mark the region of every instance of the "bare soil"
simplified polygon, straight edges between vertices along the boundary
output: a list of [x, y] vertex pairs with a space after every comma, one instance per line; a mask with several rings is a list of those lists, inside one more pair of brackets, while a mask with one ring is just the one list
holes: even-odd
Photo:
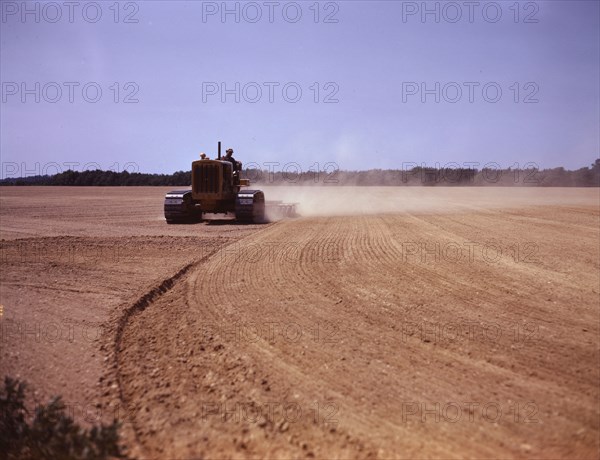
[[600, 425], [600, 198], [597, 189], [437, 188], [333, 188], [268, 188], [266, 198], [299, 201], [302, 217], [263, 225], [239, 225], [225, 219], [193, 225], [167, 225], [162, 217], [163, 188], [0, 188], [1, 306], [0, 374], [22, 377], [32, 385], [32, 401], [45, 402], [50, 395], [61, 394], [77, 420], [84, 423], [120, 418], [125, 445], [132, 456], [147, 458], [599, 458]]

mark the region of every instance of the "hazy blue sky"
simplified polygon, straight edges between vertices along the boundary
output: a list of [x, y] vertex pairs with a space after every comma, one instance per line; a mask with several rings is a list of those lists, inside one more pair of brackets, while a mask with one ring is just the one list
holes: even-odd
[[218, 139], [235, 149], [237, 159], [247, 162], [298, 162], [304, 170], [315, 164], [336, 163], [343, 169], [401, 168], [403, 163], [496, 163], [504, 167], [532, 162], [546, 168], [561, 165], [572, 169], [587, 165], [599, 156], [600, 18], [599, 1], [497, 2], [425, 2], [375, 1], [305, 2], [203, 2], [199, 1], [83, 2], [27, 2], [25, 12], [21, 2], [2, 1], [0, 74], [2, 85], [0, 145], [3, 177], [55, 171], [49, 164], [79, 163], [74, 170], [92, 162], [104, 169], [121, 169], [129, 162], [144, 172], [169, 172], [186, 169], [202, 150], [214, 156]]

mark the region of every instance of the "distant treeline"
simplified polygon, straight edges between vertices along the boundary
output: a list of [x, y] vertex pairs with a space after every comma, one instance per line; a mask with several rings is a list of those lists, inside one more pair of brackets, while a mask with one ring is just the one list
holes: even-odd
[[[561, 167], [541, 170], [537, 169], [484, 169], [415, 167], [409, 170], [380, 170], [354, 171], [332, 170], [325, 172], [316, 172], [272, 171], [256, 169], [247, 169], [243, 171], [242, 176], [251, 180], [253, 184], [269, 185], [384, 186], [522, 186], [600, 187], [600, 158], [590, 166], [571, 171]], [[191, 171], [179, 171], [172, 174], [152, 174], [93, 170], [80, 172], [68, 170], [55, 175], [41, 175], [0, 180], [0, 185], [89, 186], [189, 186], [191, 182]]]
[[189, 185], [191, 182], [191, 171], [179, 171], [172, 174], [163, 174], [131, 173], [127, 171], [118, 172], [99, 170], [88, 170], [80, 172], [71, 170], [67, 170], [58, 174], [52, 175], [39, 175], [26, 177], [12, 178], [6, 178], [0, 181], [0, 185], [59, 186], [176, 186]]

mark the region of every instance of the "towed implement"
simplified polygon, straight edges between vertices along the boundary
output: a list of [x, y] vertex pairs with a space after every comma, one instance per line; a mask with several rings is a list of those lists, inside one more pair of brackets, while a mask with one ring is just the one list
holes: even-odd
[[263, 222], [269, 217], [292, 217], [296, 215], [296, 203], [266, 202], [264, 194], [261, 190], [242, 189], [250, 185], [249, 180], [240, 178], [241, 162], [235, 172], [231, 161], [221, 160], [221, 142], [218, 142], [218, 160], [202, 159], [192, 162], [192, 189], [170, 191], [166, 194], [164, 204], [164, 215], [168, 224], [202, 220], [204, 214], [208, 213], [219, 214], [234, 214], [237, 221], [257, 223]]

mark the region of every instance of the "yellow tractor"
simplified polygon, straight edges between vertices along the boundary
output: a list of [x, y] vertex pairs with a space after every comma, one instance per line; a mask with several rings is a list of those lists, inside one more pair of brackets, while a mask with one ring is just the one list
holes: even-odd
[[278, 202], [265, 203], [264, 193], [260, 190], [241, 189], [250, 185], [250, 180], [240, 178], [242, 165], [239, 161], [235, 172], [232, 162], [221, 159], [221, 142], [218, 142], [218, 159], [214, 160], [206, 159], [197, 160], [192, 162], [192, 190], [177, 190], [166, 193], [164, 204], [164, 215], [168, 224], [195, 221], [201, 221], [204, 213], [224, 214], [234, 214], [237, 221], [258, 223], [265, 221], [267, 205], [269, 209], [269, 215], [286, 216], [295, 216], [295, 203], [289, 204]]

